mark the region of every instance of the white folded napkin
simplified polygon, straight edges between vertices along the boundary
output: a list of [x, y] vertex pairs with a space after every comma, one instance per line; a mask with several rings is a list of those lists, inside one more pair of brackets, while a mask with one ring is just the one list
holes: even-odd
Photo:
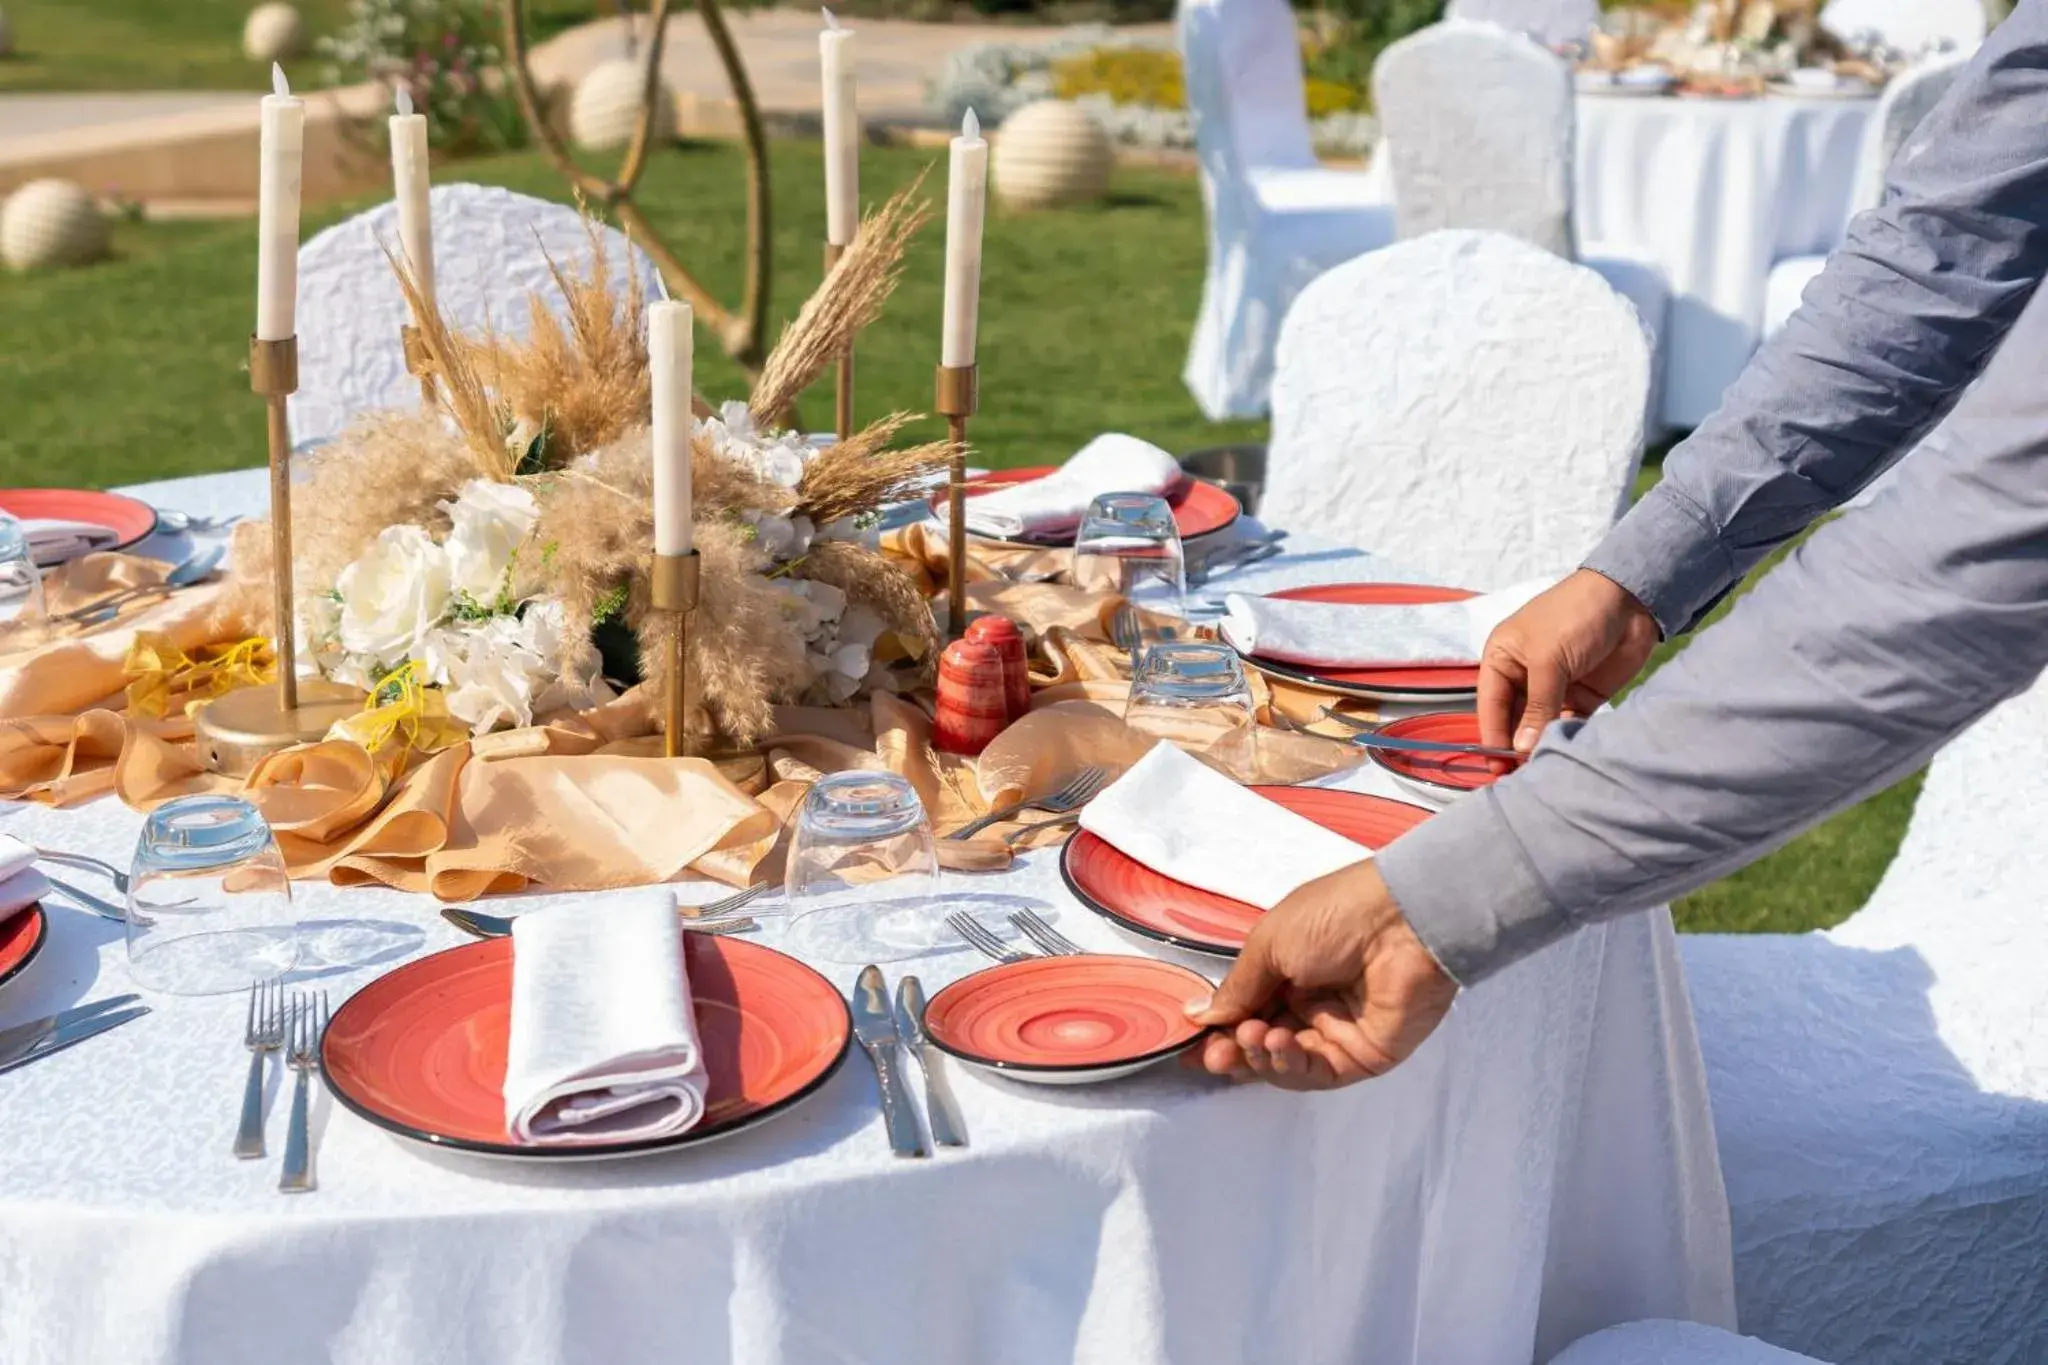
[[515, 918], [512, 1008], [504, 1093], [507, 1127], [517, 1141], [566, 1146], [644, 1140], [682, 1133], [701, 1119], [708, 1079], [696, 1032], [689, 983], [683, 966], [680, 924], [669, 891], [653, 889], [620, 900], [563, 904]]
[[1467, 666], [1476, 664], [1491, 630], [1557, 580], [1545, 578], [1466, 600], [1414, 605], [1361, 605], [1228, 595], [1225, 600], [1228, 611], [1219, 628], [1225, 639], [1239, 650], [1254, 657], [1321, 668], [1348, 669], [1388, 666]]
[[1030, 482], [968, 498], [965, 510], [968, 528], [978, 534], [999, 539], [1062, 534], [1077, 529], [1093, 500], [1104, 493], [1128, 492], [1164, 494], [1184, 478], [1176, 460], [1162, 449], [1129, 435], [1108, 432], [1093, 439], [1054, 473]]
[[1269, 911], [1305, 883], [1372, 857], [1371, 851], [1239, 785], [1169, 742], [1161, 742], [1084, 808], [1079, 825], [1147, 868], [1180, 882]]
[[30, 868], [13, 874], [0, 881], [0, 924], [4, 924], [14, 916], [40, 901], [54, 890], [41, 873]]
[[25, 840], [10, 834], [0, 834], [0, 883], [32, 867], [38, 858], [37, 850]]
[[94, 551], [111, 548], [120, 541], [118, 534], [110, 528], [92, 523], [44, 519], [24, 519], [21, 525], [34, 559], [40, 564], [62, 563]]

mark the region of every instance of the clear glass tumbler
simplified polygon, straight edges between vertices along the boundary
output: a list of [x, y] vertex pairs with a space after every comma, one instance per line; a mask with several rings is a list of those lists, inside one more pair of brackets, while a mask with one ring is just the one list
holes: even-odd
[[1125, 722], [1133, 730], [1167, 740], [1241, 783], [1253, 781], [1258, 771], [1256, 703], [1236, 652], [1223, 644], [1191, 642], [1154, 644], [1145, 650], [1138, 663], [1126, 705]]
[[1079, 529], [1072, 550], [1071, 582], [1087, 591], [1117, 594], [1144, 605], [1185, 614], [1185, 561], [1181, 539], [1168, 502], [1155, 494], [1115, 493], [1096, 497]]
[[938, 862], [930, 822], [915, 788], [902, 776], [885, 772], [852, 771], [827, 775], [813, 785], [800, 809], [787, 859], [785, 879], [790, 945], [805, 954], [845, 963], [893, 960], [929, 951], [951, 942], [937, 898]]
[[49, 621], [41, 572], [34, 562], [27, 536], [22, 524], [10, 515], [0, 513], [0, 618], [0, 652], [32, 647], [43, 642], [49, 635]]
[[265, 820], [253, 806], [239, 798], [212, 795], [181, 798], [159, 807], [147, 819], [133, 860], [127, 906], [127, 947], [132, 976], [145, 987], [173, 994], [202, 995], [244, 991], [253, 983], [275, 978], [292, 969], [299, 957], [299, 925], [282, 856]]

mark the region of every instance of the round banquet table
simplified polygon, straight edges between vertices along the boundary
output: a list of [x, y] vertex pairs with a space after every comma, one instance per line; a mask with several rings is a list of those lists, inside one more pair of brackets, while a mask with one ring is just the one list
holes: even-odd
[[1694, 427], [1712, 413], [1761, 340], [1766, 282], [1774, 263], [1791, 257], [1825, 255], [1840, 243], [1850, 215], [1862, 140], [1877, 100], [1778, 97], [1743, 100], [1582, 95], [1577, 99], [1574, 210], [1580, 247], [1587, 256], [1620, 256], [1655, 261], [1670, 284], [1670, 303], [1664, 330], [1662, 416], [1672, 426]]
[[[317, 1193], [276, 1193], [286, 1095], [270, 1104], [271, 1160], [242, 1162], [229, 1155], [245, 1069], [242, 998], [152, 998], [149, 1017], [0, 1078], [0, 1352], [7, 1365], [231, 1365], [307, 1361], [473, 1365], [665, 1361], [972, 1363], [1335, 1361], [1453, 1365], [1539, 1360], [1599, 1327], [1654, 1316], [1733, 1326], [1730, 1238], [1702, 1068], [1669, 916], [1662, 910], [1581, 932], [1463, 995], [1445, 1024], [1407, 1065], [1385, 1079], [1320, 1097], [1217, 1084], [1167, 1066], [1107, 1087], [1059, 1092], [986, 1079], [949, 1065], [972, 1145], [915, 1162], [888, 1155], [871, 1067], [858, 1049], [812, 1098], [768, 1124], [705, 1148], [623, 1162], [539, 1168], [429, 1151], [386, 1134], [319, 1095], [314, 1105]], [[298, 883], [309, 959], [295, 975], [339, 999], [399, 962], [464, 941], [424, 896]], [[31, 969], [0, 992], [0, 1026], [130, 988], [119, 926], [52, 905], [50, 941]], [[959, 895], [1039, 904], [1068, 935], [1102, 951], [1152, 951], [1090, 916], [1063, 891], [1051, 850], [1002, 875], [951, 879]], [[126, 861], [142, 817], [110, 799], [67, 810], [0, 805], [0, 828], [41, 844]], [[1292, 552], [1232, 581], [1249, 590], [1396, 573], [1367, 554], [1295, 541]], [[261, 511], [264, 475], [253, 471], [146, 487], [144, 496], [191, 512]], [[937, 987], [983, 964], [964, 951], [886, 967]], [[1342, 785], [1388, 793], [1376, 769], [1363, 768]], [[542, 894], [487, 907], [514, 911], [561, 898]], [[855, 968], [824, 966], [843, 990]]]

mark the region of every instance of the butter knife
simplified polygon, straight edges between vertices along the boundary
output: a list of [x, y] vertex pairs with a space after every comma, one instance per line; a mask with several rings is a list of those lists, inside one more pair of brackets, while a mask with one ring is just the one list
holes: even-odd
[[851, 1000], [855, 1035], [869, 1056], [877, 1074], [881, 1107], [892, 1151], [899, 1157], [924, 1157], [928, 1155], [913, 1106], [900, 1071], [897, 1050], [899, 1035], [880, 968], [870, 964], [861, 971]]
[[915, 1057], [925, 1080], [926, 1110], [934, 1142], [942, 1146], [963, 1147], [967, 1145], [964, 1121], [924, 1031], [923, 1020], [926, 1002], [918, 977], [911, 975], [899, 979], [896, 1003], [908, 1051]]
[[128, 1008], [96, 1013], [64, 1023], [51, 1022], [47, 1030], [0, 1060], [0, 1074], [23, 1066], [151, 1013], [149, 1006], [136, 1005]]

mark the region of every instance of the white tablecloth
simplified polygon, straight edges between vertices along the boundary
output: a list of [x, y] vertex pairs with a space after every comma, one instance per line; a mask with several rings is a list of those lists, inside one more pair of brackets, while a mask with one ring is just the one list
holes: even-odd
[[[691, 1153], [546, 1171], [419, 1150], [319, 1100], [317, 1194], [278, 1196], [277, 1164], [230, 1157], [244, 1070], [241, 999], [155, 999], [151, 1017], [0, 1079], [0, 1360], [10, 1365], [265, 1365], [277, 1361], [523, 1365], [560, 1362], [1127, 1362], [1359, 1361], [1489, 1365], [1542, 1359], [1589, 1330], [1648, 1316], [1733, 1324], [1728, 1224], [1701, 1066], [1669, 917], [1660, 911], [1580, 934], [1463, 996], [1438, 1035], [1391, 1078], [1315, 1098], [1213, 1084], [1168, 1068], [1093, 1091], [1049, 1092], [952, 1072], [973, 1146], [914, 1163], [888, 1155], [868, 1063], [858, 1052], [810, 1102], [748, 1135]], [[336, 999], [399, 962], [461, 941], [423, 896], [301, 883], [296, 890], [312, 951], [339, 964], [316, 975]], [[0, 1026], [129, 987], [119, 926], [53, 907], [51, 942], [32, 969], [0, 994]], [[125, 862], [141, 817], [107, 800], [70, 811], [0, 806], [0, 830]], [[1063, 931], [1101, 950], [1143, 951], [1074, 905], [1045, 851], [1003, 876], [948, 879], [960, 897], [1018, 898], [1050, 908]], [[1249, 589], [1388, 574], [1367, 555], [1297, 544], [1295, 552], [1232, 581]], [[260, 509], [262, 476], [236, 473], [144, 490], [190, 511]], [[917, 962], [929, 990], [981, 965], [964, 952]], [[283, 1145], [282, 1096], [269, 1119], [273, 1153]], [[1362, 771], [1344, 785], [1387, 791]]]
[[1575, 214], [1581, 249], [1589, 254], [1621, 254], [1654, 260], [1672, 287], [1665, 332], [1663, 417], [1673, 426], [1694, 427], [1713, 411], [1760, 341], [1766, 281], [1774, 263], [1787, 257], [1825, 254], [1838, 244], [1848, 221], [1863, 132], [1877, 101], [1773, 98], [1745, 101], [1583, 95], [1576, 101]]

